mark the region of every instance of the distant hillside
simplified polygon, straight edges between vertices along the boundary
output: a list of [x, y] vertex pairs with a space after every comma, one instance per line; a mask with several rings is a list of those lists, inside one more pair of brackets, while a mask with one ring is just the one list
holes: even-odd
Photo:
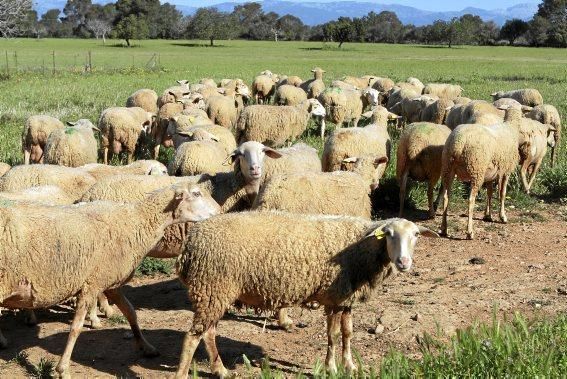
[[[508, 19], [517, 18], [525, 20], [530, 20], [537, 10], [537, 4], [533, 3], [519, 4], [506, 9], [487, 10], [469, 7], [460, 11], [442, 12], [426, 11], [412, 7], [393, 4], [379, 4], [368, 2], [346, 1], [340, 1], [328, 3], [282, 1], [278, 0], [266, 0], [262, 2], [264, 12], [275, 12], [281, 15], [290, 14], [297, 16], [307, 25], [315, 25], [336, 19], [341, 16], [360, 17], [372, 11], [376, 12], [389, 11], [395, 12], [404, 24], [413, 24], [417, 26], [430, 24], [437, 20], [448, 20], [469, 13], [480, 16], [485, 21], [491, 20], [501, 25]], [[62, 9], [67, 0], [46, 0], [40, 2], [35, 6], [39, 14], [45, 13], [48, 9], [57, 8]], [[194, 7], [176, 4], [180, 0], [169, 0], [169, 2], [176, 5], [178, 9], [187, 15], [193, 14], [197, 8]], [[235, 6], [243, 1], [219, 3], [214, 6], [224, 11], [231, 12]], [[110, 2], [103, 0], [95, 0], [94, 3], [105, 3]]]

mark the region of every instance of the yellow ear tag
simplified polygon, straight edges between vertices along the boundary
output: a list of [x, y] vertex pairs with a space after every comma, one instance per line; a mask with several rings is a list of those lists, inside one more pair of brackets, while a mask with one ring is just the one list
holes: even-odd
[[374, 234], [376, 238], [377, 239], [379, 240], [384, 238], [386, 234], [380, 229], [377, 229]]
[[195, 119], [195, 118], [190, 116], [189, 119], [189, 120], [191, 124], [194, 123]]

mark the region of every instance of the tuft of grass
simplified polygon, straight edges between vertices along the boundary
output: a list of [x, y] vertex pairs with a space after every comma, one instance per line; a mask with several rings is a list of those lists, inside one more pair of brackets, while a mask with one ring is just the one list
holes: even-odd
[[20, 351], [12, 360], [22, 367], [29, 373], [31, 377], [39, 379], [50, 379], [54, 377], [55, 362], [51, 359], [41, 358], [39, 362], [35, 365], [31, 362], [30, 362], [28, 353], [24, 351]]
[[146, 257], [138, 267], [136, 270], [137, 275], [148, 275], [164, 274], [169, 275], [172, 271], [173, 264], [172, 260], [154, 258], [150, 257]]
[[395, 351], [390, 352], [382, 362], [381, 378], [444, 378], [453, 377], [466, 378], [489, 377], [495, 378], [508, 377], [517, 378], [532, 377], [565, 377], [567, 373], [567, 315], [561, 315], [552, 320], [541, 320], [531, 322], [516, 314], [511, 322], [500, 322], [494, 318], [491, 324], [474, 325], [468, 328], [458, 331], [448, 344], [427, 335], [419, 340], [422, 359], [411, 359]]
[[121, 315], [112, 315], [107, 319], [109, 323], [110, 323], [113, 325], [118, 325], [127, 324], [128, 322], [125, 316]]
[[553, 168], [547, 167], [541, 170], [539, 174], [538, 174], [541, 186], [544, 188], [547, 195], [552, 198], [567, 198], [567, 165], [565, 161], [561, 162]]

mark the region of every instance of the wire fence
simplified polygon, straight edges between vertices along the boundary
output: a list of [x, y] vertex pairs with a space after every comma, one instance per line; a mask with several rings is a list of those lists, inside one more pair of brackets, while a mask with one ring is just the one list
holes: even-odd
[[33, 52], [27, 52], [5, 50], [4, 54], [0, 55], [0, 73], [4, 75], [8, 76], [20, 73], [37, 73], [45, 75], [55, 75], [59, 73], [77, 73], [104, 72], [128, 69], [141, 69], [151, 71], [158, 71], [163, 69], [161, 61], [161, 54], [157, 53], [140, 53], [128, 55], [121, 54], [117, 55], [105, 53], [100, 53], [96, 54], [91, 51], [73, 53], [52, 51], [48, 54], [37, 54]]

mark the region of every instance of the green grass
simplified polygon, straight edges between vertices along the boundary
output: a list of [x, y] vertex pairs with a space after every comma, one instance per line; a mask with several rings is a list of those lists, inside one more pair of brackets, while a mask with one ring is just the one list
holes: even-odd
[[159, 274], [169, 274], [172, 272], [173, 264], [173, 260], [169, 259], [161, 259], [149, 257], [146, 257], [138, 267], [136, 270], [136, 275], [145, 275], [147, 276]]

